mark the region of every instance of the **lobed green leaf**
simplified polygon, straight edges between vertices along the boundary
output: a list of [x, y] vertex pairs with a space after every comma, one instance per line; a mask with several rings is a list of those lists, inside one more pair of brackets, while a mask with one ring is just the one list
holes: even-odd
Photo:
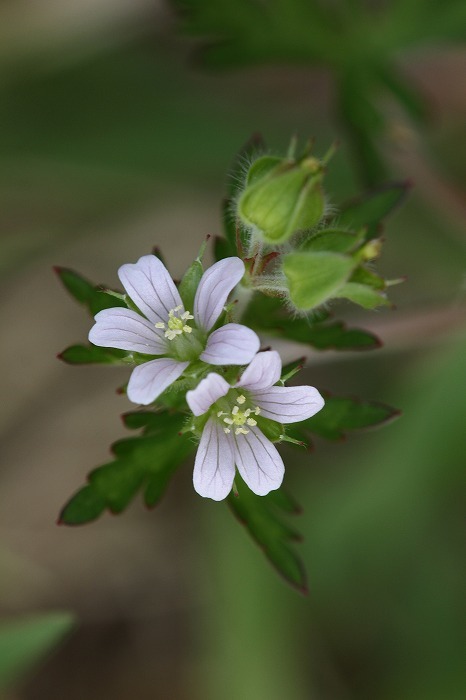
[[228, 504], [235, 516], [243, 523], [251, 537], [261, 548], [269, 561], [287, 582], [302, 592], [307, 593], [306, 573], [303, 565], [290, 543], [301, 539], [301, 535], [293, 528], [283, 522], [280, 511], [289, 514], [297, 514], [300, 509], [296, 502], [282, 489], [270, 493], [266, 496], [257, 496], [246, 486], [238, 474], [235, 481], [238, 492], [238, 496], [231, 494], [228, 498]]
[[93, 316], [103, 309], [117, 307], [126, 307], [125, 301], [117, 296], [107, 292], [101, 287], [95, 286], [86, 279], [76, 272], [68, 268], [54, 267], [55, 271], [59, 278], [65, 288], [74, 299], [86, 307]]
[[348, 226], [355, 229], [366, 227], [367, 231], [366, 239], [368, 240], [374, 236], [377, 230], [378, 225], [401, 204], [407, 195], [410, 185], [406, 182], [388, 184], [349, 202], [342, 207], [337, 218], [340, 226]]
[[283, 303], [279, 298], [266, 296], [258, 293], [254, 296], [241, 320], [253, 329], [312, 346], [320, 350], [334, 349], [339, 350], [366, 350], [375, 349], [381, 346], [380, 340], [370, 332], [359, 329], [348, 329], [342, 321], [329, 321], [326, 314], [316, 314], [311, 317], [290, 317]]
[[120, 440], [113, 444], [112, 449], [114, 460], [92, 471], [89, 475], [87, 484], [75, 494], [65, 506], [60, 515], [59, 522], [68, 525], [77, 525], [87, 523], [99, 517], [106, 509], [113, 513], [120, 513], [125, 509], [138, 491], [143, 487], [145, 503], [150, 507], [154, 506], [162, 496], [173, 473], [194, 449], [194, 444], [186, 434], [180, 434], [184, 421], [183, 416], [172, 414], [167, 411], [160, 413], [145, 411], [140, 413], [126, 414], [123, 419], [128, 428], [144, 428], [142, 435]]
[[92, 345], [87, 346], [77, 344], [67, 348], [57, 356], [64, 361], [70, 364], [126, 364], [125, 359], [129, 354], [127, 351], [109, 348], [103, 348]]
[[350, 431], [379, 427], [401, 415], [399, 411], [389, 406], [379, 402], [361, 400], [350, 397], [338, 397], [322, 392], [325, 399], [325, 407], [313, 417], [295, 425], [287, 427], [287, 434], [296, 439], [305, 440], [309, 432], [329, 440], [334, 441], [343, 440]]

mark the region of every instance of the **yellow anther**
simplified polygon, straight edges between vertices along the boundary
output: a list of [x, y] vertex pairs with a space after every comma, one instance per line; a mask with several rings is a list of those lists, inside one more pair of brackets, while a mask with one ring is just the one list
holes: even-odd
[[232, 431], [228, 428], [224, 428], [224, 433], [226, 434], [228, 434]]
[[232, 414], [233, 416], [237, 415], [239, 411], [239, 407], [238, 406], [234, 406], [234, 408], [232, 410]]
[[261, 412], [261, 410], [259, 406], [256, 406], [254, 410], [255, 415], [259, 415]]
[[[184, 307], [180, 305], [169, 311], [168, 319], [167, 323], [168, 327], [165, 333], [165, 337], [172, 340], [183, 333], [191, 334], [193, 329], [185, 322], [193, 318], [189, 311], [183, 312], [180, 318], [175, 315]], [[161, 324], [157, 323], [155, 327], [161, 328], [165, 328], [165, 324]]]
[[252, 427], [257, 425], [257, 421], [251, 418], [248, 418], [246, 422], [248, 425]]
[[242, 405], [243, 404], [245, 403], [246, 399], [247, 398], [243, 395], [239, 395], [236, 400], [238, 404]]
[[224, 422], [229, 425], [233, 425], [234, 423], [234, 421], [230, 418], [227, 417], [223, 419], [223, 423]]
[[221, 411], [217, 412], [217, 417], [222, 417], [220, 416], [226, 415], [225, 412]]
[[241, 434], [245, 435], [249, 434], [250, 431], [245, 429], [241, 427], [235, 429], [235, 435], [239, 435]]
[[155, 328], [164, 329], [165, 327], [165, 323], [161, 322], [157, 322], [156, 324], [155, 322]]

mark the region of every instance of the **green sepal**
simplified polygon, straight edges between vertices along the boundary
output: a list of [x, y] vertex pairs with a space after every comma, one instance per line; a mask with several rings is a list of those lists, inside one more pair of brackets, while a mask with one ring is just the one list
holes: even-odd
[[234, 514], [246, 528], [249, 534], [262, 550], [269, 561], [285, 581], [303, 593], [307, 594], [307, 586], [306, 573], [303, 565], [290, 543], [302, 540], [299, 532], [284, 522], [281, 513], [294, 514], [299, 513], [299, 508], [294, 500], [290, 499], [282, 489], [270, 493], [266, 496], [257, 496], [245, 485], [238, 473], [235, 479], [238, 495], [229, 494], [228, 504]]
[[309, 432], [331, 441], [336, 441], [344, 439], [349, 431], [378, 427], [394, 419], [400, 415], [400, 411], [380, 402], [359, 400], [351, 397], [341, 397], [331, 396], [326, 392], [322, 392], [325, 402], [325, 407], [314, 416], [297, 424], [287, 426], [287, 433], [298, 440], [306, 439]]
[[194, 307], [194, 301], [195, 295], [204, 271], [201, 260], [198, 257], [188, 268], [184, 274], [178, 288], [179, 293], [184, 305], [185, 309], [191, 311], [191, 314]]
[[366, 240], [370, 240], [376, 234], [378, 225], [403, 202], [409, 190], [410, 185], [406, 182], [388, 184], [349, 202], [342, 207], [337, 218], [339, 226], [348, 226], [355, 229], [359, 229], [362, 227], [367, 227]]
[[69, 347], [59, 354], [58, 358], [70, 364], [114, 364], [118, 365], [127, 364], [127, 358], [132, 356], [127, 351], [110, 348], [104, 348], [91, 345], [81, 345], [77, 344]]
[[363, 266], [359, 266], [353, 273], [349, 279], [349, 283], [353, 283], [362, 284], [373, 288], [377, 290], [384, 290], [386, 287], [386, 283], [384, 279], [375, 273], [369, 270]]
[[341, 254], [326, 252], [296, 252], [285, 255], [283, 263], [283, 270], [287, 279], [291, 301], [299, 310], [309, 310], [336, 296], [338, 291], [348, 279], [356, 264], [352, 258]]
[[365, 232], [363, 230], [358, 233], [350, 232], [346, 230], [335, 228], [329, 228], [321, 231], [317, 234], [303, 243], [300, 247], [300, 251], [305, 251], [318, 252], [325, 251], [339, 253], [348, 253], [354, 250], [364, 239]]
[[283, 425], [279, 423], [268, 418], [265, 418], [260, 415], [254, 417], [257, 422], [258, 426], [264, 435], [272, 442], [279, 442], [281, 437], [285, 431]]
[[253, 162], [248, 171], [246, 182], [246, 186], [251, 186], [262, 180], [268, 176], [273, 174], [274, 169], [283, 164], [283, 158], [265, 155]]
[[101, 287], [95, 286], [79, 274], [69, 268], [55, 267], [54, 269], [63, 285], [72, 297], [81, 304], [85, 306], [93, 316], [103, 309], [117, 307], [126, 307], [124, 300], [106, 291]]
[[341, 288], [336, 296], [339, 298], [343, 298], [357, 304], [366, 309], [374, 309], [381, 306], [390, 306], [391, 304], [384, 293], [369, 286], [352, 282], [349, 282]]
[[300, 371], [302, 370], [306, 357], [300, 357], [300, 358], [283, 366], [280, 379], [281, 382], [284, 383], [294, 376]]
[[144, 428], [142, 435], [119, 440], [111, 448], [116, 459], [90, 472], [88, 479], [88, 484], [76, 493], [65, 506], [60, 515], [59, 522], [68, 525], [77, 525], [86, 523], [96, 519], [107, 509], [114, 513], [120, 513], [125, 509], [139, 489], [143, 487], [146, 506], [153, 506], [160, 499], [173, 473], [195, 447], [188, 434], [181, 434], [185, 417], [165, 411], [160, 413], [146, 411], [134, 414], [127, 414], [124, 418], [126, 426]]

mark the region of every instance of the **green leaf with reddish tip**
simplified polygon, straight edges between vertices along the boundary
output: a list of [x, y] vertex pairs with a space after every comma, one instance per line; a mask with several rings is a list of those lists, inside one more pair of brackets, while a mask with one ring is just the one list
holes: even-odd
[[325, 407], [313, 417], [294, 425], [287, 426], [287, 433], [297, 439], [305, 439], [310, 432], [332, 441], [342, 440], [350, 432], [357, 430], [379, 427], [399, 416], [401, 412], [389, 406], [379, 402], [361, 400], [350, 397], [338, 397], [322, 392], [325, 399]]
[[87, 346], [83, 345], [74, 345], [65, 349], [58, 357], [69, 364], [126, 364], [125, 360], [128, 356], [128, 351], [109, 348], [103, 348], [91, 345]]
[[331, 349], [340, 350], [369, 350], [379, 348], [381, 344], [380, 340], [370, 332], [360, 329], [349, 329], [342, 321], [329, 321], [328, 314], [314, 313], [310, 316], [291, 318], [282, 301], [278, 298], [270, 297], [257, 293], [253, 298], [242, 317], [241, 322], [255, 330], [309, 345], [321, 350]]
[[124, 415], [124, 423], [131, 428], [144, 428], [142, 435], [117, 441], [111, 448], [115, 457], [113, 461], [95, 469], [89, 474], [88, 484], [75, 494], [62, 510], [59, 521], [68, 525], [79, 525], [97, 519], [106, 509], [113, 513], [120, 513], [125, 509], [138, 491], [143, 488], [146, 505], [153, 506], [161, 498], [174, 472], [193, 450], [195, 446], [188, 435], [179, 435], [184, 423], [184, 416], [172, 414], [167, 411], [161, 413], [146, 411]]
[[300, 533], [283, 521], [282, 513], [295, 514], [300, 511], [298, 505], [282, 489], [270, 493], [266, 496], [257, 496], [245, 485], [238, 473], [235, 480], [238, 491], [238, 496], [230, 494], [228, 498], [228, 504], [234, 514], [246, 528], [249, 534], [261, 548], [269, 561], [287, 582], [302, 592], [307, 593], [306, 571], [301, 561], [290, 544], [301, 539]]
[[364, 238], [364, 234], [357, 234], [341, 229], [333, 228], [335, 229], [326, 229], [321, 231], [317, 234], [304, 242], [300, 248], [303, 251], [329, 251], [339, 253], [348, 253], [358, 246]]
[[354, 229], [367, 228], [366, 241], [373, 237], [379, 224], [401, 204], [407, 195], [410, 185], [405, 182], [388, 184], [349, 202], [341, 208], [340, 213], [335, 217], [339, 225], [348, 226]]
[[86, 279], [76, 272], [68, 268], [55, 267], [55, 270], [60, 280], [65, 288], [74, 299], [85, 306], [93, 316], [105, 308], [122, 307], [126, 307], [125, 301], [118, 297], [108, 293], [99, 286], [95, 286]]

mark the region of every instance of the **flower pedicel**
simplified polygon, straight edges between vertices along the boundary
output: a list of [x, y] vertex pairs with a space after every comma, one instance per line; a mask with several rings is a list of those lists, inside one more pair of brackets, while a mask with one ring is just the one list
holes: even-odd
[[310, 418], [323, 408], [324, 400], [316, 388], [308, 386], [286, 387], [273, 385], [280, 379], [282, 366], [279, 354], [275, 350], [257, 354], [234, 386], [227, 383], [224, 378], [212, 372], [193, 390], [187, 392], [186, 401], [195, 416], [208, 416], [204, 426], [195, 461], [193, 480], [195, 490], [201, 495], [217, 501], [224, 499], [232, 489], [235, 473], [235, 464], [244, 481], [254, 493], [262, 496], [280, 487], [284, 473], [284, 464], [275, 446], [264, 434], [260, 428], [259, 422], [274, 421], [280, 423], [294, 423]]
[[244, 263], [237, 257], [226, 258], [214, 264], [203, 274], [195, 295], [193, 310], [186, 310], [175, 284], [162, 262], [152, 254], [140, 258], [136, 264], [124, 264], [118, 271], [119, 277], [130, 299], [144, 316], [131, 309], [117, 307], [103, 310], [95, 316], [95, 323], [89, 334], [89, 339], [94, 345], [122, 349], [152, 356], [162, 356], [139, 365], [132, 371], [127, 390], [128, 398], [134, 403], [147, 405], [153, 402], [165, 389], [182, 375], [192, 361], [200, 360], [211, 365], [244, 365], [250, 362], [259, 349], [260, 342], [256, 333], [244, 325], [229, 323], [211, 332], [223, 310], [229, 294], [240, 281], [244, 273]]

